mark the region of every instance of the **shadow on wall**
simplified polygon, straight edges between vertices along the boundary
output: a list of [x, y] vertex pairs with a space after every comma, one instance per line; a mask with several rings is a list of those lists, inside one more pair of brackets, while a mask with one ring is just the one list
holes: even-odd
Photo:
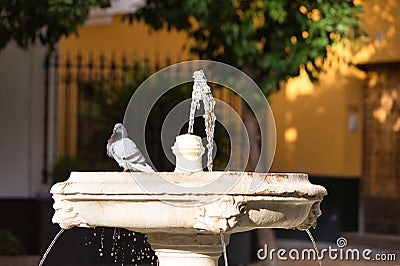
[[300, 77], [289, 80], [286, 87], [271, 97], [272, 107], [277, 127], [277, 146], [272, 171], [279, 172], [306, 172], [310, 174], [343, 177], [361, 177], [362, 116], [362, 84], [365, 74], [355, 68], [346, 66], [331, 66], [321, 77], [320, 82], [313, 84], [308, 80], [303, 70]]
[[400, 41], [400, 32], [397, 30], [400, 26], [400, 20], [397, 13], [400, 7], [399, 1], [395, 0], [391, 0], [375, 1], [369, 0], [367, 1], [362, 1], [364, 6], [363, 13], [364, 13], [361, 17], [361, 26], [367, 31], [368, 37], [360, 43], [360, 50], [356, 51], [354, 58], [354, 62], [358, 64], [400, 61], [400, 51], [398, 48], [398, 44]]

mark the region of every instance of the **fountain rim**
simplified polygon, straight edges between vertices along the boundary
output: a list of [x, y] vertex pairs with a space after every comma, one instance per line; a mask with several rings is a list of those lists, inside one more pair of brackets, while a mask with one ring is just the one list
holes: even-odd
[[[327, 193], [324, 187], [310, 183], [307, 174], [288, 173], [284, 174], [236, 172], [154, 173], [98, 172], [73, 172], [67, 181], [55, 184], [52, 188], [54, 203], [53, 207], [56, 211], [53, 217], [53, 223], [58, 223], [61, 227], [66, 229], [76, 226], [83, 227], [112, 226], [124, 228], [135, 228], [141, 232], [159, 232], [168, 229], [178, 233], [187, 232], [197, 233], [201, 231], [214, 233], [247, 231], [253, 228], [308, 228], [314, 225], [316, 219], [320, 214], [319, 204]], [[231, 190], [217, 195], [213, 190], [208, 195], [206, 190], [201, 191], [196, 187], [183, 188], [178, 193], [172, 190], [168, 192], [163, 189], [173, 187], [165, 185], [166, 181], [160, 181], [160, 174], [168, 175], [176, 181], [183, 181], [199, 179], [207, 179], [218, 178], [214, 184], [223, 186], [233, 176], [240, 177]], [[143, 190], [141, 185], [133, 181], [133, 175], [141, 176], [140, 182], [149, 182], [145, 185], [157, 186], [158, 194], [151, 194]], [[253, 178], [264, 178], [255, 191], [250, 191]], [[133, 220], [134, 213], [139, 215]]]
[[[215, 171], [211, 172], [176, 173], [172, 172], [158, 172], [154, 173], [132, 172], [71, 172], [70, 178], [64, 182], [56, 183], [50, 190], [50, 194], [77, 195], [108, 195], [133, 196], [163, 196], [167, 197], [180, 196], [204, 196], [227, 195], [260, 196], [266, 196], [287, 198], [299, 198], [316, 199], [321, 198], [327, 195], [327, 191], [324, 187], [310, 183], [308, 179], [308, 175], [303, 173], [260, 173], [256, 172], [222, 171]], [[201, 183], [206, 184], [204, 180], [205, 176], [210, 181], [216, 180], [222, 184], [230, 178], [238, 178], [238, 182], [228, 191], [220, 192], [212, 192], [196, 191], [193, 189]], [[179, 191], [172, 191], [160, 189], [154, 192], [144, 191], [138, 182], [147, 182], [147, 185], [157, 186], [160, 176], [164, 178], [170, 179], [169, 182], [182, 187]], [[249, 187], [253, 178], [262, 178], [262, 185], [254, 191], [249, 191]]]

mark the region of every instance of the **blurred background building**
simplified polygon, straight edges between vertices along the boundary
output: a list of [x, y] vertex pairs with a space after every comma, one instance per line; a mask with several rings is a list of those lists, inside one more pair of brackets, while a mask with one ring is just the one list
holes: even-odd
[[[355, 50], [352, 44], [340, 51], [357, 64], [350, 66], [333, 58], [317, 84], [310, 83], [305, 73], [288, 81], [279, 92], [272, 95], [269, 100], [274, 114], [277, 131], [277, 147], [271, 172], [304, 172], [309, 174], [312, 182], [326, 186], [329, 194], [322, 204], [322, 215], [315, 233], [318, 241], [334, 241], [345, 232], [348, 238], [363, 244], [372, 239], [399, 238], [400, 231], [400, 20], [397, 16], [400, 3], [394, 0], [377, 1], [365, 0], [361, 22], [369, 37]], [[137, 86], [137, 82], [165, 66], [194, 58], [185, 46], [190, 41], [184, 32], [170, 31], [152, 31], [142, 22], [129, 23], [121, 19], [124, 14], [134, 12], [136, 5], [128, 5], [126, 0], [113, 1], [113, 7], [106, 10], [94, 10], [86, 25], [79, 29], [79, 35], [63, 39], [59, 44], [57, 55], [46, 60], [44, 47], [35, 46], [26, 51], [11, 44], [0, 54], [1, 106], [0, 119], [2, 126], [0, 142], [1, 150], [0, 206], [8, 213], [0, 222], [0, 228], [9, 228], [25, 242], [28, 253], [41, 254], [53, 236], [54, 228], [50, 230], [51, 204], [48, 193], [56, 166], [61, 176], [64, 169], [85, 167], [79, 163], [79, 156], [89, 157], [88, 148], [93, 134], [90, 115], [98, 115], [95, 102], [99, 103], [105, 96], [94, 88], [108, 86]], [[215, 96], [230, 104], [240, 113], [240, 99], [228, 90], [220, 89]], [[276, 237], [289, 238], [307, 237], [295, 232], [276, 230]], [[112, 128], [110, 124], [102, 138], [107, 138]], [[100, 169], [103, 164], [93, 167]], [[118, 119], [119, 113], [112, 118]]]

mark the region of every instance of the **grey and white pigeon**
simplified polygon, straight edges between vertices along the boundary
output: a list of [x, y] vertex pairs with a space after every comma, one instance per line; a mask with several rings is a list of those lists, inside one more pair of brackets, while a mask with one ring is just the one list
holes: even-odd
[[128, 137], [126, 129], [123, 124], [117, 123], [114, 127], [112, 135], [108, 141], [106, 149], [107, 151], [107, 155], [115, 159], [119, 165], [119, 166], [124, 168], [124, 172], [128, 171], [128, 170], [140, 172], [155, 172], [151, 166], [147, 164], [144, 157], [133, 141]]

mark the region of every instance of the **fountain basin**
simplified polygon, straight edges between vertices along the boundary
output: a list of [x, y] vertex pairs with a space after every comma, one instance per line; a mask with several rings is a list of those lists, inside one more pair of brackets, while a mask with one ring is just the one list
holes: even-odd
[[[316, 225], [316, 219], [321, 214], [319, 204], [327, 193], [324, 187], [309, 183], [307, 174], [287, 173], [283, 174], [235, 172], [211, 172], [177, 173], [166, 172], [152, 173], [94, 172], [73, 172], [67, 181], [55, 184], [50, 191], [53, 195], [55, 212], [52, 223], [57, 223], [64, 229], [75, 227], [96, 227], [100, 226], [125, 228], [147, 234], [150, 242], [158, 257], [161, 265], [216, 265], [217, 258], [221, 253], [220, 232], [228, 238], [231, 233], [247, 231], [257, 228], [291, 228], [306, 229]], [[260, 181], [256, 187], [251, 187], [255, 180]], [[201, 189], [208, 185], [209, 191]], [[151, 193], [145, 188], [154, 188]], [[229, 189], [224, 187], [231, 182]]]

